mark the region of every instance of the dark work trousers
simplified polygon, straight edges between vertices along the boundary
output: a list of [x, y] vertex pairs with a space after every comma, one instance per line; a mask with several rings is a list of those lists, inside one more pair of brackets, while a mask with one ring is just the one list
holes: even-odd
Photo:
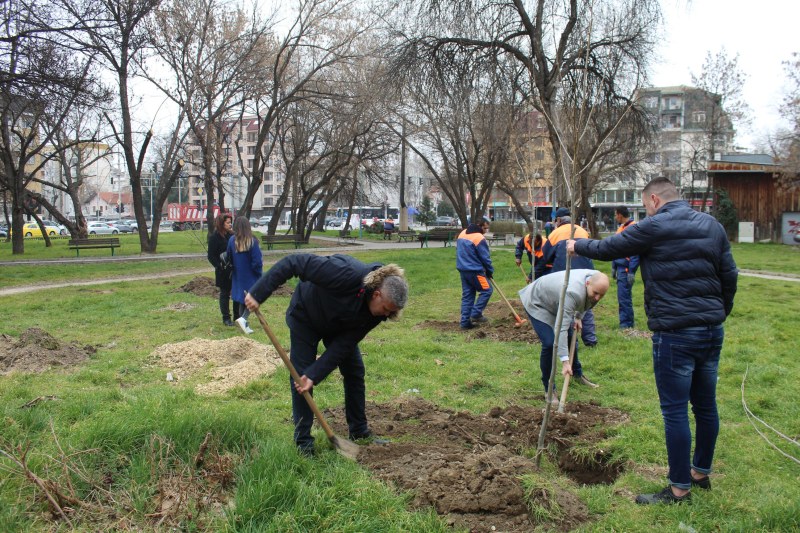
[[[548, 324], [538, 320], [527, 314], [528, 318], [541, 342], [540, 362], [541, 378], [545, 392], [547, 392], [547, 387], [552, 369], [552, 365], [553, 349], [555, 341], [555, 335], [553, 327]], [[582, 376], [582, 366], [578, 357], [578, 346], [576, 342], [572, 367], [573, 377], [576, 379]], [[574, 330], [572, 326], [569, 327], [567, 343], [571, 343]], [[557, 373], [560, 373], [560, 367]]]
[[582, 320], [581, 339], [584, 345], [588, 347], [595, 346], [598, 342], [596, 334], [596, 326], [595, 324], [593, 310], [591, 309], [586, 311]]
[[[227, 320], [231, 320], [231, 308], [230, 304], [231, 296], [231, 287], [229, 286], [226, 288], [220, 288], [219, 302], [219, 306], [223, 321]], [[239, 305], [243, 305], [233, 301], [232, 310], [233, 308], [233, 320], [235, 320], [241, 316]]]
[[[364, 435], [368, 433], [368, 426], [365, 411], [365, 369], [360, 351], [356, 345], [354, 352], [340, 363], [339, 369], [343, 377], [345, 398], [345, 413], [350, 435]], [[333, 339], [323, 337], [307, 323], [287, 315], [286, 322], [290, 330], [290, 360], [300, 376], [304, 375], [306, 369], [316, 361], [318, 347], [321, 340], [325, 346]], [[294, 438], [296, 445], [303, 450], [313, 450], [314, 440], [311, 434], [314, 415], [305, 398], [296, 391], [290, 378], [292, 398], [292, 410], [295, 427]]]

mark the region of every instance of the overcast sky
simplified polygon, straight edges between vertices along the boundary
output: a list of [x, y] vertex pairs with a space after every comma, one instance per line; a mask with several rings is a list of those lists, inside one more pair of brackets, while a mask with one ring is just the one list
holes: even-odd
[[800, 39], [797, 28], [800, 23], [800, 2], [793, 0], [663, 0], [662, 6], [665, 18], [665, 40], [660, 49], [661, 61], [652, 72], [653, 86], [691, 85], [691, 74], [699, 74], [707, 52], [715, 54], [723, 47], [730, 58], [739, 53], [739, 68], [747, 75], [744, 94], [752, 110], [752, 124], [750, 128], [737, 132], [737, 145], [749, 148], [782, 124], [778, 111], [786, 79], [782, 62], [790, 59], [793, 52], [800, 52]]

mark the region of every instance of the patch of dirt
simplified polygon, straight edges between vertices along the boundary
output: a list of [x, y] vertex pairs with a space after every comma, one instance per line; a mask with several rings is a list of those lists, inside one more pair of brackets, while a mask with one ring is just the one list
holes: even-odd
[[[194, 278], [185, 284], [170, 291], [170, 292], [175, 293], [181, 292], [188, 293], [203, 297], [209, 296], [215, 298], [219, 298], [219, 288], [215, 286], [215, 280], [205, 276], [199, 276]], [[271, 296], [291, 296], [293, 293], [293, 288], [287, 285], [281, 285]]]
[[[520, 480], [520, 475], [536, 472], [534, 454], [543, 417], [543, 406], [522, 406], [494, 407], [485, 415], [449, 410], [415, 397], [379, 405], [367, 404], [367, 416], [374, 434], [391, 438], [390, 443], [363, 445], [358, 460], [379, 478], [412, 495], [411, 507], [420, 508], [431, 506], [451, 524], [477, 533], [494, 531], [527, 532], [537, 527], [567, 531], [589, 520], [588, 508], [575, 494], [575, 483], [612, 483], [621, 472], [624, 465], [612, 461], [607, 453], [592, 445], [603, 438], [607, 428], [627, 422], [630, 418], [624, 412], [591, 404], [569, 403], [564, 414], [552, 412], [545, 445], [558, 456], [553, 459], [569, 479], [539, 487], [528, 487], [527, 493]], [[327, 411], [328, 420], [338, 434], [348, 434], [343, 409]], [[550, 521], [536, 523], [531, 507], [549, 510]], [[578, 444], [583, 453], [576, 452]]]
[[52, 368], [64, 368], [77, 365], [87, 360], [90, 355], [96, 353], [96, 348], [88, 345], [82, 346], [75, 343], [66, 343], [59, 340], [40, 328], [29, 328], [16, 339], [9, 335], [0, 334], [0, 375], [16, 372], [41, 373]]
[[509, 307], [503, 300], [499, 302], [490, 302], [484, 311], [484, 315], [490, 321], [469, 330], [461, 330], [459, 314], [453, 314], [453, 318], [448, 321], [441, 321], [431, 320], [420, 323], [415, 327], [423, 329], [433, 329], [444, 332], [453, 333], [459, 333], [465, 335], [468, 340], [479, 339], [487, 339], [506, 342], [525, 342], [531, 344], [540, 342], [519, 301], [509, 301], [517, 314], [524, 321], [519, 327], [515, 326], [516, 321]]
[[632, 338], [642, 338], [651, 339], [653, 334], [649, 331], [645, 331], [639, 330], [632, 328], [625, 328], [622, 332], [625, 337]]
[[152, 352], [151, 356], [157, 358], [159, 365], [168, 368], [174, 381], [186, 380], [206, 371], [211, 379], [198, 384], [195, 389], [198, 394], [207, 395], [222, 394], [237, 386], [242, 386], [265, 375], [271, 375], [282, 363], [274, 348], [245, 337], [233, 337], [225, 340], [211, 340], [198, 338], [177, 343], [162, 345]]
[[160, 310], [164, 311], [188, 311], [194, 309], [196, 305], [184, 302], [177, 302], [179, 303], [174, 303], [166, 306]]

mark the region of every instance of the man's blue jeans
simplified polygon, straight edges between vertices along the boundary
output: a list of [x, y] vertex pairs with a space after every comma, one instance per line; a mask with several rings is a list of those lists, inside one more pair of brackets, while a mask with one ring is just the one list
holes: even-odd
[[[461, 327], [470, 327], [471, 323], [471, 318], [477, 318], [481, 317], [483, 312], [486, 307], [493, 292], [493, 289], [487, 277], [481, 272], [459, 271], [461, 276], [462, 288], [461, 314], [460, 323]], [[476, 301], [476, 293], [478, 296]]]
[[[555, 340], [555, 334], [553, 328], [548, 324], [540, 321], [527, 314], [528, 318], [541, 342], [540, 363], [541, 379], [546, 393], [552, 368], [553, 347]], [[576, 342], [574, 357], [572, 367], [574, 378], [582, 376], [582, 367], [578, 357], [578, 346]], [[568, 342], [571, 343], [574, 330], [571, 326], [569, 330]]]
[[634, 312], [632, 304], [632, 287], [628, 280], [628, 274], [625, 269], [617, 269], [616, 274], [617, 289], [618, 309], [620, 328], [630, 328], [634, 327]]
[[[664, 424], [669, 467], [669, 483], [681, 489], [691, 489], [690, 468], [705, 474], [710, 473], [719, 429], [719, 419], [716, 401], [716, 389], [719, 359], [724, 337], [724, 331], [722, 325], [683, 328], [679, 330], [654, 332], [652, 339], [653, 345], [653, 366]], [[692, 440], [687, 407], [690, 402], [695, 420], [695, 444], [694, 455], [690, 463]]]
[[[354, 353], [339, 364], [339, 369], [343, 377], [345, 406], [345, 414], [350, 435], [365, 435], [369, 430], [365, 410], [365, 368], [359, 348], [356, 346]], [[332, 342], [332, 338], [323, 337], [308, 324], [287, 315], [286, 322], [290, 330], [290, 359], [297, 372], [302, 376], [307, 368], [316, 361], [319, 342], [322, 341], [325, 346]], [[295, 425], [294, 439], [298, 449], [313, 450], [314, 439], [311, 433], [314, 415], [305, 398], [297, 392], [290, 377], [292, 400], [292, 412]]]

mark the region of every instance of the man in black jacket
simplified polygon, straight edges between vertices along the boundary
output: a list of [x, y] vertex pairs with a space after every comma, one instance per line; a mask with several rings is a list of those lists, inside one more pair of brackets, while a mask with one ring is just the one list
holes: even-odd
[[[638, 255], [644, 287], [644, 301], [649, 327], [653, 332], [653, 366], [664, 424], [669, 466], [669, 485], [659, 493], [638, 495], [636, 503], [675, 503], [689, 500], [691, 487], [710, 488], [709, 478], [719, 427], [716, 392], [718, 366], [724, 335], [722, 324], [733, 308], [738, 273], [724, 229], [713, 217], [693, 210], [680, 196], [674, 184], [664, 177], [652, 180], [643, 190], [643, 201], [648, 217], [622, 232], [601, 241], [586, 239], [568, 242], [567, 251], [596, 259], [607, 260]], [[687, 411], [690, 401], [695, 419], [695, 452], [691, 458], [692, 439]]]
[[[245, 304], [250, 311], [254, 311], [280, 286], [293, 277], [300, 277], [286, 313], [286, 322], [290, 330], [290, 358], [301, 378], [301, 383], [292, 383], [292, 407], [295, 426], [294, 438], [300, 452], [311, 455], [314, 450], [314, 438], [310, 435], [314, 415], [302, 394], [321, 382], [338, 366], [343, 377], [345, 396], [345, 413], [351, 439], [356, 440], [372, 437], [365, 414], [365, 369], [358, 344], [372, 329], [389, 318], [395, 318], [407, 302], [408, 286], [402, 269], [396, 265], [364, 264], [349, 256], [339, 255], [324, 257], [311, 254], [293, 254], [280, 260], [253, 285], [245, 299]], [[321, 340], [326, 350], [317, 359], [317, 351]]]

